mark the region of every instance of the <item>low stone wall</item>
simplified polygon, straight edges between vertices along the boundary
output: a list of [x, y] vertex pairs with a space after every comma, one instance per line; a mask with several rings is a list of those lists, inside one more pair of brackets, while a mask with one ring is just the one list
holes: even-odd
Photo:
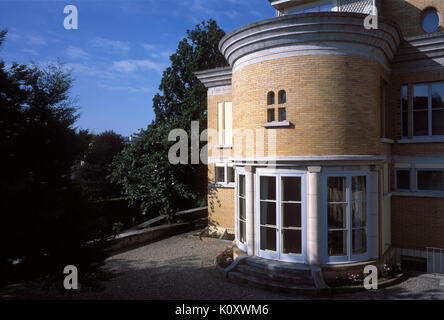
[[203, 215], [207, 214], [207, 207], [199, 208], [183, 211], [176, 213], [176, 217], [181, 221], [177, 223], [160, 225], [147, 228], [140, 228], [142, 229], [133, 228], [124, 232], [109, 240], [109, 245], [106, 250], [108, 254], [113, 254], [120, 251], [164, 239], [179, 234], [195, 230], [200, 228], [198, 221], [202, 219]]

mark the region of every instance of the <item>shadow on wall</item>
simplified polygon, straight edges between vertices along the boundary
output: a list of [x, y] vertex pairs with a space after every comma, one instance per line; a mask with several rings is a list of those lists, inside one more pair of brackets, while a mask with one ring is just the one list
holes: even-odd
[[208, 225], [210, 229], [216, 229], [220, 228], [220, 224], [214, 219], [214, 215], [216, 210], [216, 208], [221, 208], [222, 206], [220, 199], [219, 200], [218, 190], [217, 188], [211, 185], [209, 185], [208, 190], [208, 204], [209, 212], [208, 221]]
[[435, 8], [440, 15], [440, 27], [434, 32], [431, 35], [444, 32], [444, 1], [412, 0], [391, 0], [387, 1], [382, 1], [382, 13], [379, 14], [397, 23], [400, 27], [404, 37], [411, 37], [425, 35], [429, 35], [422, 29], [422, 19], [424, 11], [429, 8]]

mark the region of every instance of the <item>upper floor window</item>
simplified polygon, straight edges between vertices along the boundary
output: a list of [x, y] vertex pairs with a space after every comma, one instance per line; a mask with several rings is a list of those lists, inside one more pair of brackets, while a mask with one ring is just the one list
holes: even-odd
[[381, 89], [381, 137], [383, 138], [387, 138], [387, 85], [384, 80], [383, 82], [382, 80]]
[[284, 90], [280, 90], [278, 94], [278, 104], [282, 104], [286, 103], [286, 91]]
[[407, 137], [408, 135], [408, 87], [409, 86], [405, 85], [401, 87], [401, 133], [402, 137]]
[[221, 101], [218, 105], [217, 122], [218, 120], [218, 145], [232, 145], [232, 102], [228, 102], [222, 103]]
[[297, 14], [301, 13], [318, 12], [327, 12], [332, 11], [335, 7], [335, 1], [333, 0], [321, 0], [323, 1], [318, 1], [316, 2], [298, 6], [290, 8], [286, 10], [285, 11], [286, 14]]
[[432, 33], [436, 31], [438, 28], [440, 24], [440, 15], [438, 11], [434, 8], [428, 8], [423, 12], [422, 21], [422, 27], [424, 31], [428, 33]]
[[269, 91], [271, 92], [268, 92], [267, 97], [267, 105], [271, 105], [275, 104], [275, 93], [273, 91]]
[[439, 83], [421, 84], [413, 85], [413, 136], [429, 136], [444, 135], [444, 82]]

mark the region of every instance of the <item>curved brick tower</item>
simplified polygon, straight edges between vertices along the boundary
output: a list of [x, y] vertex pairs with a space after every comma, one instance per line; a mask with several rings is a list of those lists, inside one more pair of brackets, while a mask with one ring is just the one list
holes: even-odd
[[[385, 1], [358, 0], [308, 1], [269, 1], [276, 9], [277, 16], [242, 27], [226, 35], [218, 45], [231, 67], [197, 72], [196, 76], [208, 87], [208, 128], [215, 132], [209, 135], [209, 211], [210, 227], [218, 232], [233, 231], [236, 237], [237, 255], [257, 256], [265, 259], [319, 267], [326, 274], [333, 270], [398, 260], [401, 256], [428, 263], [429, 269], [437, 262], [427, 256], [428, 247], [444, 248], [444, 1], [397, 0]], [[364, 19], [378, 11], [378, 29], [364, 29]]]

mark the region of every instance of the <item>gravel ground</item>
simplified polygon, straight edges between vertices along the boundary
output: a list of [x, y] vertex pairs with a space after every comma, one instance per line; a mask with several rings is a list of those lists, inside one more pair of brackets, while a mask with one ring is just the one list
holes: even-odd
[[[82, 285], [80, 289], [74, 292], [65, 290], [46, 279], [38, 279], [0, 289], [0, 299], [188, 299], [197, 300], [230, 299], [236, 300], [253, 299], [258, 300], [269, 299], [309, 299], [309, 297], [291, 296], [229, 283], [216, 271], [214, 264], [215, 255], [229, 245], [229, 241], [207, 238], [201, 239], [192, 235], [196, 232], [176, 236], [113, 256], [107, 259], [105, 266], [97, 273], [82, 276], [80, 269], [79, 280]], [[444, 299], [444, 287], [440, 286], [440, 279], [422, 275], [415, 275], [397, 286], [372, 292], [364, 292], [352, 294], [335, 295], [334, 299]]]

